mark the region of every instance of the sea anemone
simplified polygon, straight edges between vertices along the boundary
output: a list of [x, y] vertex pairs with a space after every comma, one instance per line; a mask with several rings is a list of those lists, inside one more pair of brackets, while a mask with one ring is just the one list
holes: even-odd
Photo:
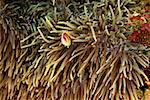
[[[40, 1], [36, 2], [33, 0], [25, 0], [24, 2], [20, 1], [11, 2], [3, 6], [0, 11], [1, 16], [0, 17], [0, 99], [3, 100], [9, 99], [14, 100], [63, 100], [78, 100], [82, 99], [87, 100], [109, 100], [107, 99], [116, 100], [138, 100], [137, 90], [142, 86], [144, 86], [144, 82], [149, 80], [149, 79], [142, 69], [148, 69], [149, 63], [149, 45], [144, 42], [136, 42], [139, 35], [135, 35], [135, 42], [132, 41], [133, 37], [132, 33], [133, 31], [128, 27], [128, 23], [130, 23], [131, 18], [129, 18], [133, 10], [134, 4], [138, 1], [114, 0], [86, 1], [70, 0], [58, 0]], [[141, 29], [147, 29], [148, 25], [142, 24]]]

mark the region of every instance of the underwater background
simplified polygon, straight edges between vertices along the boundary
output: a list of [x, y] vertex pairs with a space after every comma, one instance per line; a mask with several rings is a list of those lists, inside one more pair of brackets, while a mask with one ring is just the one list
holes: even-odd
[[0, 100], [150, 100], [150, 24], [150, 0], [1, 0], [0, 3]]

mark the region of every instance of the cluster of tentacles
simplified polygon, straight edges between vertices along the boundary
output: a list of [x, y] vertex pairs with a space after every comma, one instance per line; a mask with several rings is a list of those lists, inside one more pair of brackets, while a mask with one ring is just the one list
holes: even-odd
[[133, 10], [134, 10], [135, 4], [141, 4], [130, 0], [105, 0], [83, 1], [79, 2], [78, 0], [51, 0], [47, 1], [25, 0], [27, 1], [18, 0], [11, 2], [7, 2], [7, 0], [4, 2], [1, 1], [0, 18], [0, 100], [83, 100], [109, 100], [107, 99], [116, 100], [138, 100], [137, 90], [142, 86], [144, 86], [144, 82], [149, 80], [143, 69], [149, 68], [150, 49], [149, 46], [143, 45], [139, 43], [132, 43], [127, 37], [133, 32], [128, 29], [129, 17]]

